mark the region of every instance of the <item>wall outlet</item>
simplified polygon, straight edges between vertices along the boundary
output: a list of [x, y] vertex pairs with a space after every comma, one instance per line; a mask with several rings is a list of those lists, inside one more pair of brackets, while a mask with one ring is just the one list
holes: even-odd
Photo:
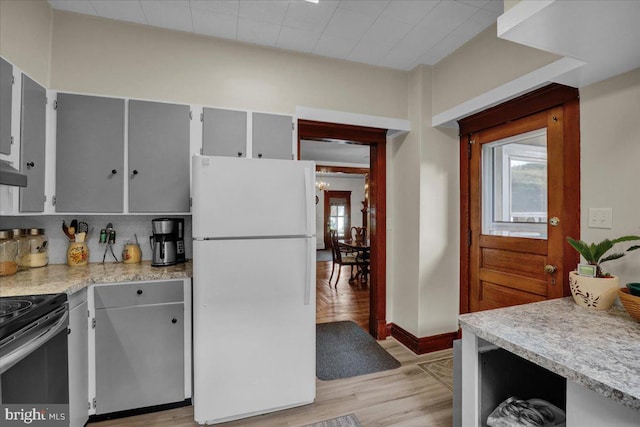
[[612, 208], [588, 208], [588, 228], [595, 228], [612, 229]]

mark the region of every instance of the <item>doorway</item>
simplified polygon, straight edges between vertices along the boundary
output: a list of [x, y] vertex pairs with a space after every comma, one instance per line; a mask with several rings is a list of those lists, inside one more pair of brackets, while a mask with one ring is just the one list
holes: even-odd
[[566, 241], [567, 236], [579, 238], [580, 174], [578, 90], [554, 84], [460, 121], [461, 139], [461, 282], [460, 312], [465, 313], [544, 300], [569, 295], [568, 272], [575, 267], [578, 257]]
[[369, 198], [367, 207], [368, 221], [368, 230], [371, 244], [370, 261], [371, 267], [369, 285], [370, 294], [369, 331], [372, 336], [377, 339], [383, 339], [387, 337], [386, 310], [386, 156], [386, 129], [373, 128], [305, 120], [298, 120], [298, 153], [300, 153], [300, 141], [304, 139], [327, 140], [343, 140], [358, 144], [370, 146], [370, 171], [368, 189]]
[[346, 235], [351, 228], [351, 191], [342, 191], [328, 190], [324, 192], [324, 220], [323, 227], [325, 230], [324, 240], [325, 248], [331, 247], [330, 233], [331, 229], [336, 231], [339, 239], [345, 239]]

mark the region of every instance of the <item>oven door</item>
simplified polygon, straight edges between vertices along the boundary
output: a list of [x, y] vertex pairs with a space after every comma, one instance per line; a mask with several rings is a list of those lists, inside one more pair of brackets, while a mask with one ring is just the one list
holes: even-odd
[[0, 348], [0, 402], [4, 404], [68, 404], [68, 350], [67, 345], [68, 323], [68, 311], [65, 305], [46, 316], [18, 331], [13, 336], [3, 340], [3, 344]]

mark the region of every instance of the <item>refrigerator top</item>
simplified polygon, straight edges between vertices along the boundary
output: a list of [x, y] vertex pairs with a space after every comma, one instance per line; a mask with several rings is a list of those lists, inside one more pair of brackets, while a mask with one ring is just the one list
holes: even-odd
[[210, 156], [194, 156], [192, 160], [192, 197], [193, 237], [198, 240], [213, 239], [311, 237], [315, 235], [315, 162], [305, 161], [237, 158]]

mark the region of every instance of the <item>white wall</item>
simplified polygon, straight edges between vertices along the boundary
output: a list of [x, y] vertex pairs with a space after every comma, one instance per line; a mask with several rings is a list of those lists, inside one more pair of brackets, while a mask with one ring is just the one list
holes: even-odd
[[[588, 242], [598, 242], [606, 238], [615, 238], [625, 235], [640, 235], [640, 130], [640, 68], [619, 76], [580, 89], [581, 139], [581, 227], [582, 239]], [[621, 259], [604, 263], [604, 270], [619, 276], [621, 284], [640, 281], [640, 249]], [[588, 208], [613, 208], [613, 229], [601, 229], [589, 228], [587, 218]], [[619, 249], [625, 249], [633, 243], [619, 244]]]
[[[364, 201], [364, 192], [365, 180], [363, 176], [351, 177], [346, 178], [338, 177], [333, 177], [318, 175], [315, 180], [327, 182], [330, 186], [329, 190], [334, 191], [351, 191], [351, 197], [350, 201], [351, 207], [351, 217], [350, 215], [351, 226], [362, 227], [362, 215], [361, 210], [363, 206], [361, 202]], [[324, 238], [325, 230], [323, 226], [324, 216], [324, 192], [316, 189], [316, 195], [319, 201], [316, 207], [316, 227], [317, 247], [320, 249], [326, 249], [324, 243]]]

